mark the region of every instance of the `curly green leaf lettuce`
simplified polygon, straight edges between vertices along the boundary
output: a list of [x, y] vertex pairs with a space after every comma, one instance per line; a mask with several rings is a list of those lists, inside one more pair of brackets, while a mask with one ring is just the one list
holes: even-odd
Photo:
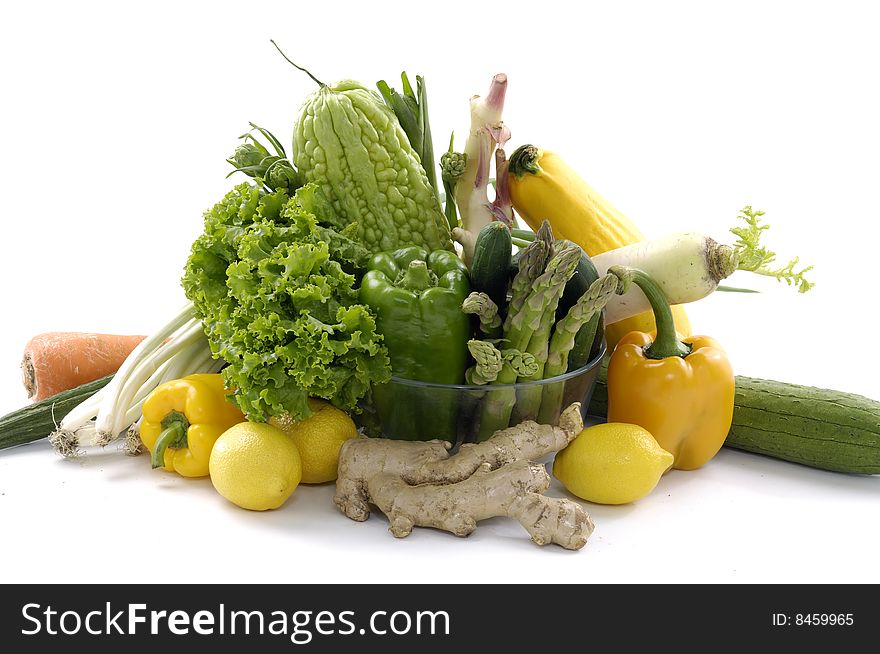
[[234, 400], [249, 419], [263, 421], [272, 416], [287, 415], [295, 421], [310, 415], [307, 397], [321, 397], [346, 410], [354, 410], [373, 382], [381, 383], [391, 378], [388, 355], [370, 308], [358, 303], [354, 272], [369, 254], [349, 230], [336, 231], [332, 206], [313, 183], [299, 189], [292, 198], [283, 189], [268, 194], [246, 183], [237, 186], [205, 214], [205, 230], [192, 246], [182, 283], [204, 326], [213, 352], [230, 364], [222, 371], [228, 387], [234, 388]]

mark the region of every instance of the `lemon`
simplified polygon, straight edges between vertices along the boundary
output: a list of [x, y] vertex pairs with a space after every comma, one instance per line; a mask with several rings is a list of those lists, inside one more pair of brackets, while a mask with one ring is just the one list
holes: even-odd
[[213, 447], [209, 461], [209, 473], [214, 487], [223, 497], [242, 508], [259, 511], [277, 508], [287, 500], [300, 482], [302, 470], [300, 457], [296, 444], [278, 428], [266, 423], [242, 422], [231, 427], [220, 436]]
[[671, 467], [674, 458], [672, 454], [661, 448], [652, 435], [640, 426], [622, 423], [606, 423], [590, 427], [582, 431], [570, 444], [556, 455], [553, 467], [553, 474], [571, 493], [585, 500], [601, 504], [623, 504], [635, 501], [647, 495], [654, 489], [663, 473]]
[[269, 423], [278, 427], [292, 438], [300, 453], [302, 464], [302, 482], [309, 484], [323, 483], [336, 480], [340, 449], [345, 440], [357, 437], [357, 427], [348, 414], [323, 400], [309, 399], [309, 407], [315, 413], [304, 420], [291, 423], [272, 418]]

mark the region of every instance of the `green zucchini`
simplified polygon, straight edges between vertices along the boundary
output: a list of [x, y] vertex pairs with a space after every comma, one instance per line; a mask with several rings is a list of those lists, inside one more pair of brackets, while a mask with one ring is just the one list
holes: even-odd
[[0, 449], [4, 449], [38, 440], [47, 436], [56, 429], [57, 423], [70, 411], [105, 386], [113, 378], [112, 374], [99, 379], [62, 392], [53, 396], [10, 413], [0, 418]]
[[480, 230], [475, 245], [473, 258], [470, 270], [471, 290], [486, 293], [499, 308], [502, 313], [506, 306], [506, 298], [510, 277], [509, 273], [512, 256], [512, 242], [509, 228], [503, 223], [499, 221], [492, 221]]
[[[855, 394], [776, 381], [737, 376], [734, 414], [731, 429], [725, 442], [725, 446], [826, 470], [859, 474], [880, 474], [880, 402]], [[603, 366], [592, 394], [589, 413], [602, 417], [607, 416], [607, 368]]]

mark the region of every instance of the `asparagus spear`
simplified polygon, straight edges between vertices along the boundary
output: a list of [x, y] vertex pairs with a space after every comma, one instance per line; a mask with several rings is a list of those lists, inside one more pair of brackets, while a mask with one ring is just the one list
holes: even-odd
[[540, 328], [545, 313], [549, 312], [552, 317], [567, 282], [572, 276], [580, 258], [580, 247], [567, 247], [554, 254], [547, 264], [546, 270], [535, 280], [520, 309], [508, 313], [509, 323], [505, 330], [505, 337], [511, 347], [522, 351], [527, 349], [533, 333]]
[[[499, 373], [499, 377], [505, 379], [532, 376], [537, 369], [537, 363], [532, 355], [527, 352], [522, 352], [516, 349], [510, 348], [502, 351], [504, 366], [501, 373]], [[504, 383], [514, 383], [505, 381]]]
[[[488, 390], [485, 399], [481, 414], [477, 436], [477, 442], [481, 442], [489, 438], [497, 431], [509, 426], [511, 412], [516, 401], [516, 393], [513, 385], [519, 376], [525, 376], [532, 375], [537, 369], [537, 363], [530, 354], [512, 348], [500, 351], [502, 365], [500, 370], [492, 383], [501, 387]], [[482, 348], [496, 347], [486, 341], [475, 341], [485, 345], [475, 346]]]
[[468, 343], [468, 349], [477, 363], [467, 371], [470, 378], [469, 383], [479, 385], [491, 383], [508, 385], [515, 383], [518, 376], [532, 375], [537, 368], [537, 363], [531, 355], [514, 349], [499, 350], [493, 341], [472, 339]]
[[545, 219], [540, 226], [535, 236], [535, 240], [540, 240], [544, 242], [548, 253], [548, 259], [554, 254], [554, 239], [551, 227], [549, 221]]
[[488, 384], [496, 380], [503, 367], [503, 354], [492, 342], [472, 339], [467, 344], [468, 349], [476, 363], [466, 371], [467, 384], [478, 385]]
[[[536, 328], [530, 337], [526, 351], [533, 355], [537, 364], [537, 369], [533, 375], [519, 379], [520, 382], [540, 380], [552, 376], [545, 372], [545, 365], [547, 361], [549, 352], [549, 344], [554, 325], [556, 310], [566, 283], [573, 273], [573, 268], [571, 273], [567, 275], [560, 288], [559, 294], [551, 294], [543, 310]], [[523, 388], [518, 392], [512, 418], [515, 423], [525, 420], [533, 420], [537, 417], [541, 402], [543, 385], [536, 385]], [[560, 255], [566, 249], [573, 251], [579, 259], [582, 250], [577, 246], [570, 245], [560, 251]]]
[[[548, 378], [563, 374], [567, 371], [568, 357], [580, 329], [602, 310], [613, 296], [625, 294], [629, 285], [629, 280], [624, 279], [613, 273], [609, 273], [596, 280], [571, 308], [565, 316], [557, 322], [548, 349], [548, 354], [543, 375]], [[564, 382], [544, 385], [537, 421], [549, 423], [557, 416], [561, 407]]]
[[549, 353], [545, 369], [546, 376], [550, 377], [562, 374], [566, 371], [568, 354], [574, 344], [577, 333], [584, 324], [591, 320], [593, 316], [600, 312], [615, 294], [625, 294], [629, 285], [628, 280], [624, 280], [612, 273], [608, 273], [592, 283], [588, 289], [570, 309], [564, 318], [557, 322], [554, 333], [549, 345]]
[[502, 321], [498, 313], [498, 307], [486, 293], [480, 292], [472, 292], [465, 300], [462, 305], [462, 312], [475, 315], [480, 319], [480, 330], [485, 334], [491, 338], [497, 338], [501, 336]]
[[[510, 347], [503, 367], [493, 383], [498, 384], [514, 384], [520, 379], [540, 379], [543, 366], [527, 348], [534, 332], [547, 322], [544, 340], [548, 341], [557, 305], [567, 282], [574, 272], [580, 257], [580, 248], [575, 246], [563, 248], [554, 254], [546, 264], [546, 269], [534, 276], [553, 238], [549, 228], [542, 226], [543, 234], [529, 248], [535, 247], [521, 263], [515, 293], [521, 298], [518, 309], [509, 303], [509, 323], [504, 332], [504, 339]], [[511, 387], [494, 390], [487, 394], [480, 419], [479, 438], [486, 438], [497, 430], [507, 427], [517, 401], [517, 391]], [[535, 414], [540, 406], [540, 386], [529, 392], [537, 391], [537, 398], [534, 409]]]
[[[555, 306], [552, 310], [548, 308], [542, 316], [539, 327], [535, 330], [530, 339], [527, 352], [533, 356], [536, 362], [535, 371], [532, 375], [518, 378], [518, 382], [538, 381], [548, 376], [544, 372], [549, 350], [549, 344], [554, 320]], [[537, 416], [540, 407], [542, 394], [542, 385], [532, 385], [520, 389], [517, 393], [512, 420], [514, 424], [527, 420], [534, 420]]]
[[511, 284], [511, 299], [508, 305], [508, 312], [504, 327], [505, 332], [509, 329], [512, 316], [520, 310], [537, 278], [543, 273], [553, 253], [553, 240], [549, 222], [545, 220], [542, 224], [534, 241], [523, 250], [520, 260], [519, 269]]

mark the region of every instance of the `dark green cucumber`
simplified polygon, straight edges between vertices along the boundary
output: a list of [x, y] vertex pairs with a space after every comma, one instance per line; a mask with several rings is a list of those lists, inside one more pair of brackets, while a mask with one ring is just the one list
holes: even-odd
[[[859, 474], [880, 474], [880, 402], [859, 395], [832, 390], [809, 387], [776, 381], [737, 376], [734, 414], [731, 429], [725, 442], [725, 446], [826, 470]], [[592, 395], [589, 413], [601, 417], [607, 417], [607, 367], [602, 367]]]
[[506, 298], [510, 277], [509, 273], [512, 255], [512, 242], [509, 228], [503, 223], [499, 221], [493, 221], [482, 228], [478, 234], [474, 249], [474, 254], [470, 270], [470, 278], [472, 290], [486, 293], [496, 304], [503, 315], [506, 305]]
[[4, 449], [38, 440], [47, 436], [56, 429], [56, 424], [70, 411], [105, 386], [112, 379], [113, 375], [109, 375], [58, 394], [10, 413], [0, 419], [0, 449]]

